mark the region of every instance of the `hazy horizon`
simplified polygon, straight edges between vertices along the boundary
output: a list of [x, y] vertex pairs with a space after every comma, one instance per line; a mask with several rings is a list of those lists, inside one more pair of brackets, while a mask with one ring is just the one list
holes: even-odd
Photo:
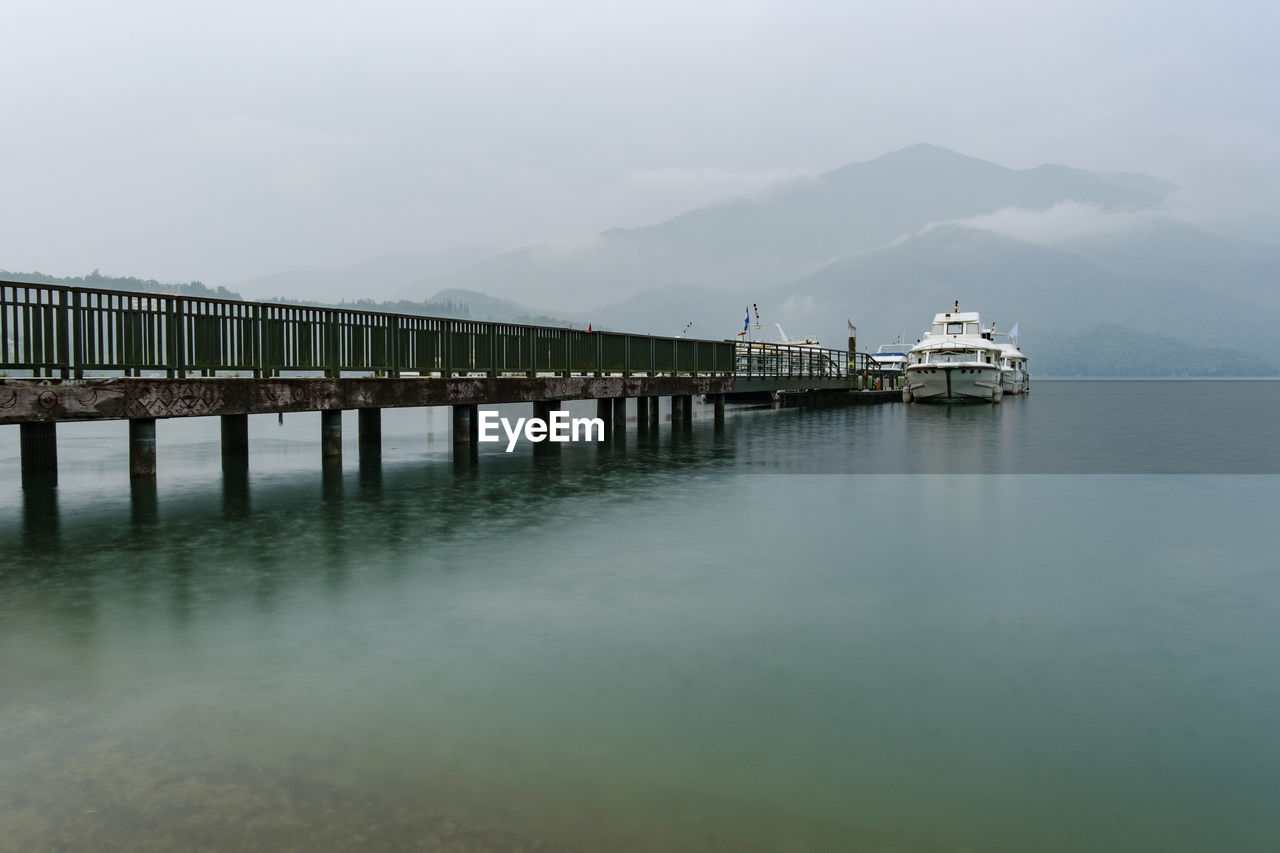
[[394, 3], [358, 9], [332, 2], [277, 10], [239, 2], [207, 8], [130, 0], [104, 7], [88, 2], [9, 3], [0, 12], [0, 58], [8, 131], [0, 142], [10, 203], [1, 215], [0, 267], [59, 275], [106, 273], [222, 286], [294, 270], [338, 268], [392, 255], [476, 257], [521, 243], [582, 239], [610, 228], [649, 225], [692, 208], [926, 142], [1018, 170], [1052, 162], [1090, 171], [1145, 173], [1182, 185], [1202, 223], [1258, 239], [1275, 239], [1277, 117], [1266, 109], [1278, 76], [1268, 38], [1280, 16], [1273, 8], [1238, 2], [1230, 10], [1094, 3], [850, 6], [835, 3], [655, 4], [633, 7], [500, 3], [438, 8]]

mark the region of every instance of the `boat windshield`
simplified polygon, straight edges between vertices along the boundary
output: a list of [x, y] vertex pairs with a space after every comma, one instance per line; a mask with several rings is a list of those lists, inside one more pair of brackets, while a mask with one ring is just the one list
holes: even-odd
[[983, 361], [983, 360], [976, 351], [937, 351], [928, 353], [928, 363], [967, 363]]

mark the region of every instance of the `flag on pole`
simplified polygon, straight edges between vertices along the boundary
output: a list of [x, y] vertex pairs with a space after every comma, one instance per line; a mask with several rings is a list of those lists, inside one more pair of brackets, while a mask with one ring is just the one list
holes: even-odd
[[746, 316], [744, 320], [744, 327], [742, 331], [738, 333], [738, 336], [742, 336], [745, 335], [748, 329], [750, 321], [750, 312], [749, 307], [746, 311]]
[[1018, 335], [1018, 324], [1016, 321], [1015, 323], [1008, 333], [1010, 337], [1015, 343]]

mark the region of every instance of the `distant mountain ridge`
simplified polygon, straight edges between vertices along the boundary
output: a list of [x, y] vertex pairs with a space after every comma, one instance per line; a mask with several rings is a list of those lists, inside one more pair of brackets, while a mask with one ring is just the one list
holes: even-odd
[[61, 277], [35, 272], [26, 273], [0, 270], [0, 280], [16, 281], [34, 284], [44, 284], [126, 291], [137, 291], [174, 294], [210, 298], [240, 300], [241, 295], [222, 286], [211, 288], [198, 281], [186, 283], [165, 283], [152, 279], [141, 279], [134, 277], [118, 277], [102, 274], [97, 270], [83, 276]]
[[[825, 341], [843, 344], [845, 320], [855, 322], [868, 349], [904, 333], [913, 341], [936, 313], [957, 300], [1006, 326], [1020, 321], [1024, 342], [1034, 360], [1036, 333], [1068, 338], [1074, 330], [1106, 325], [1109, 345], [1129, 334], [1131, 353], [1114, 364], [1147, 364], [1141, 348], [1152, 334], [1170, 342], [1168, 375], [1183, 375], [1191, 362], [1177, 353], [1231, 351], [1236, 374], [1252, 359], [1238, 342], [1269, 337], [1280, 320], [1280, 246], [1224, 237], [1172, 218], [1169, 201], [1179, 187], [1155, 177], [1123, 172], [1096, 173], [1053, 164], [1018, 171], [924, 143], [807, 179], [789, 181], [755, 199], [728, 199], [643, 228], [611, 229], [576, 247], [529, 246], [496, 255], [475, 265], [424, 281], [422, 288], [462, 288], [593, 316], [617, 328], [647, 331], [678, 329], [692, 321], [691, 335], [728, 338], [737, 333], [744, 304], [760, 304], [766, 323], [779, 322], [791, 334], [816, 334]], [[1254, 373], [1274, 374], [1276, 364], [1262, 357]], [[1033, 362], [1042, 372], [1053, 373], [1059, 365]]]
[[[288, 292], [252, 292], [251, 298], [284, 297], [313, 302], [327, 288], [346, 286], [359, 307], [509, 322], [587, 325], [665, 335], [729, 338], [739, 331], [746, 306], [759, 305], [762, 321], [843, 347], [846, 320], [856, 323], [864, 350], [902, 336], [913, 342], [934, 314], [956, 301], [1007, 328], [1017, 321], [1036, 373], [1078, 372], [1090, 361], [1079, 353], [1079, 340], [1105, 342], [1107, 369], [1140, 371], [1141, 375], [1220, 375], [1211, 362], [1231, 363], [1231, 375], [1274, 375], [1280, 369], [1267, 351], [1251, 352], [1250, 342], [1272, 340], [1280, 318], [1280, 245], [1215, 234], [1191, 224], [1176, 185], [1145, 174], [1087, 171], [1051, 164], [1018, 171], [932, 145], [920, 144], [808, 178], [788, 180], [759, 195], [704, 206], [644, 227], [611, 229], [575, 244], [530, 245], [481, 257], [475, 250], [396, 256], [336, 270], [291, 273], [253, 280], [254, 289], [279, 286]], [[184, 288], [199, 295], [238, 296], [229, 290], [97, 276], [94, 286], [134, 289]], [[373, 302], [374, 283], [413, 282], [400, 290], [401, 300]], [[35, 273], [30, 280], [89, 283], [89, 279], [55, 279]]]
[[418, 291], [458, 287], [577, 311], [586, 298], [599, 303], [613, 301], [644, 288], [683, 283], [741, 292], [778, 285], [815, 271], [833, 260], [880, 246], [936, 223], [993, 213], [1005, 207], [1045, 208], [1069, 199], [1111, 210], [1156, 205], [1174, 186], [1156, 179], [1124, 174], [1109, 181], [1103, 176], [1055, 165], [1017, 171], [931, 145], [918, 145], [862, 163], [853, 163], [811, 179], [789, 181], [757, 199], [735, 199], [693, 210], [648, 227], [608, 230], [582, 246], [566, 250], [536, 245], [501, 253], [472, 266], [425, 280]]

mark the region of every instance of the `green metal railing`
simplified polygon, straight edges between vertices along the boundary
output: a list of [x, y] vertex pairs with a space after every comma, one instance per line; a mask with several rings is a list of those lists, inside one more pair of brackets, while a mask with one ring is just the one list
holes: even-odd
[[433, 376], [642, 375], [731, 375], [735, 369], [735, 343], [392, 314], [352, 310], [250, 302], [0, 281], [0, 371], [29, 371], [32, 376], [81, 378], [88, 374], [140, 375], [162, 371], [169, 378], [236, 372], [264, 378], [290, 372], [340, 376], [346, 373], [394, 377], [405, 375]]
[[744, 342], [736, 345], [735, 375], [748, 378], [759, 377], [815, 378], [848, 376], [848, 364], [849, 354], [845, 351], [808, 346], [752, 342]]

